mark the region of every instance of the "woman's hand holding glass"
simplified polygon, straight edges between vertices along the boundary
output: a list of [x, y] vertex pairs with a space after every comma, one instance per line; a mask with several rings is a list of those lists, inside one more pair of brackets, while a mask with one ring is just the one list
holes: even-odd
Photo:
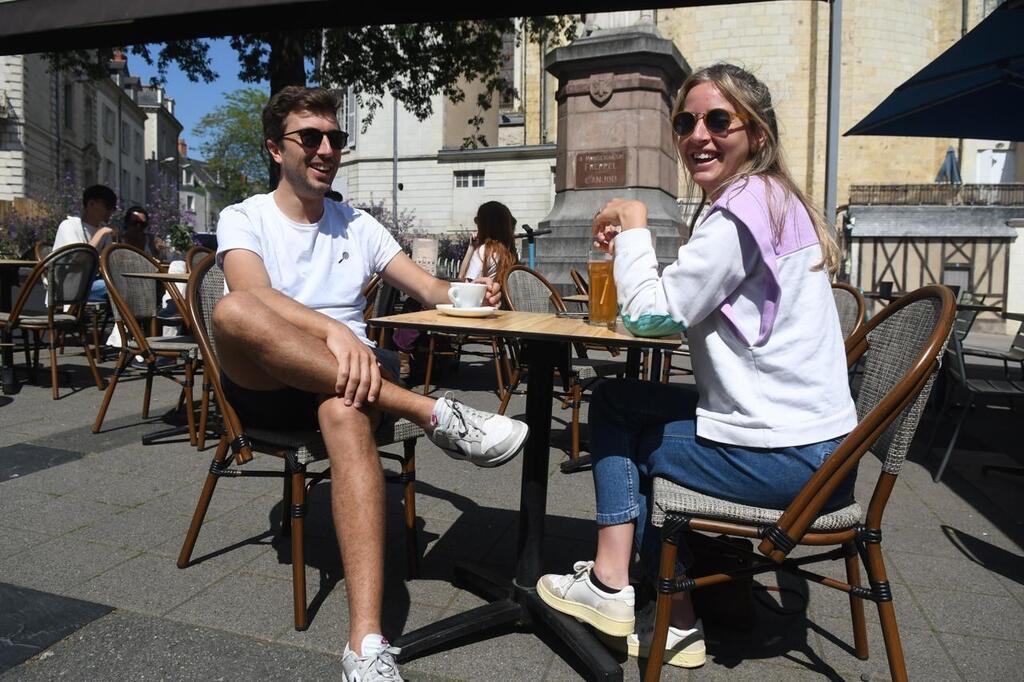
[[614, 198], [606, 203], [594, 216], [592, 224], [592, 232], [595, 248], [609, 253], [613, 253], [613, 240], [621, 231], [632, 229], [647, 227], [647, 207], [639, 200]]

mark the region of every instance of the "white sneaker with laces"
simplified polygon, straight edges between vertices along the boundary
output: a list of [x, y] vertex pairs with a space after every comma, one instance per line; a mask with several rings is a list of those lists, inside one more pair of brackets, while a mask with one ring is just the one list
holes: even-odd
[[537, 584], [538, 594], [547, 605], [558, 611], [572, 616], [606, 634], [615, 637], [624, 637], [633, 632], [635, 625], [635, 598], [633, 586], [626, 586], [617, 593], [610, 594], [598, 589], [589, 578], [594, 565], [594, 561], [581, 561], [574, 564], [574, 573], [565, 575], [551, 574], [542, 576]]
[[[669, 626], [665, 649], [664, 663], [672, 666], [684, 668], [695, 668], [704, 665], [706, 661], [706, 650], [702, 621], [698, 618], [693, 628], [684, 630]], [[650, 644], [653, 637], [654, 613], [652, 608], [649, 618], [641, 618], [637, 625], [637, 630], [624, 638], [605, 638], [607, 643], [613, 648], [634, 657], [649, 658]]]
[[522, 450], [530, 429], [525, 423], [500, 415], [485, 412], [466, 406], [448, 393], [435, 403], [432, 417], [433, 429], [428, 438], [455, 459], [467, 460], [480, 467], [497, 467], [511, 460]]
[[395, 658], [401, 652], [400, 648], [391, 646], [381, 635], [370, 634], [364, 637], [361, 644], [362, 657], [358, 655], [346, 644], [342, 660], [342, 673], [344, 682], [403, 682]]

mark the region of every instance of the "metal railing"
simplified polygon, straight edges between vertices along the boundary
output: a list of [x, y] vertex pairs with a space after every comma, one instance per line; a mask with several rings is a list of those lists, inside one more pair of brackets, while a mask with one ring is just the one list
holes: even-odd
[[957, 205], [980, 206], [1024, 206], [1024, 183], [984, 184], [964, 184], [958, 185], [934, 183], [930, 184], [885, 185], [851, 185], [849, 204], [854, 205], [897, 205], [901, 206], [932, 205], [950, 206]]

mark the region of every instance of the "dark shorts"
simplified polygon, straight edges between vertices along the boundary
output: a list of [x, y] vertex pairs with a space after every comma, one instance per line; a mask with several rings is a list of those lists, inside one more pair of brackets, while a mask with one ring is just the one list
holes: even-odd
[[[222, 370], [220, 378], [225, 395], [244, 426], [277, 430], [306, 430], [318, 428], [317, 412], [322, 396], [318, 394], [304, 391], [291, 387], [265, 391], [248, 389], [235, 384]], [[374, 348], [374, 352], [381, 367], [382, 378], [400, 385], [400, 362], [396, 351]], [[378, 428], [378, 432], [385, 426], [390, 427], [394, 420], [386, 417]]]

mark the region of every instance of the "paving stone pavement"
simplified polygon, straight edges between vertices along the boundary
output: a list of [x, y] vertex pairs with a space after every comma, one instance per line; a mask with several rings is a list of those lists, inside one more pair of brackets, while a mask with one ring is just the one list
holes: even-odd
[[[312, 490], [307, 532], [307, 597], [313, 605], [310, 629], [297, 633], [291, 626], [290, 544], [278, 534], [282, 517], [279, 480], [221, 479], [190, 566], [182, 571], [174, 563], [212, 456], [180, 440], [144, 447], [141, 436], [163, 426], [177, 399], [176, 386], [157, 379], [150, 420], [140, 418], [142, 381], [121, 382], [100, 435], [89, 431], [101, 398], [72, 348], [61, 361], [72, 368], [71, 386], [52, 402], [45, 370], [38, 385], [24, 383], [17, 394], [0, 398], [0, 582], [9, 586], [0, 592], [21, 611], [52, 619], [53, 639], [0, 670], [2, 679], [337, 679], [348, 619], [344, 579], [330, 517], [327, 485]], [[982, 466], [1022, 460], [1020, 405], [1017, 410], [977, 408], [970, 416], [943, 482], [933, 484], [924, 445], [935, 423], [924, 422], [911, 458], [899, 480], [885, 516], [884, 542], [910, 678], [934, 680], [1024, 680], [1024, 564], [1020, 478], [982, 472]], [[521, 462], [490, 471], [453, 461], [423, 439], [417, 445], [417, 525], [423, 557], [420, 578], [406, 581], [400, 490], [388, 485], [388, 538], [384, 629], [390, 637], [484, 603], [451, 584], [455, 561], [473, 561], [511, 577], [515, 552]], [[708, 627], [709, 662], [696, 671], [665, 668], [664, 680], [888, 679], [888, 670], [876, 614], [868, 604], [869, 661], [853, 657], [848, 601], [843, 594], [785, 576], [766, 574], [756, 580], [784, 591], [760, 593], [753, 631]], [[581, 679], [572, 656], [548, 636], [506, 629], [402, 665], [409, 680]], [[589, 474], [562, 475], [568, 414], [555, 403], [544, 570], [563, 572], [594, 553], [593, 492]], [[459, 372], [442, 372], [438, 394], [449, 389], [472, 406], [494, 410], [493, 371], [485, 358], [467, 356]], [[866, 502], [879, 469], [877, 461], [865, 459], [857, 483], [858, 498]], [[56, 598], [76, 599], [95, 619], [70, 617], [76, 611], [52, 607]], [[27, 617], [0, 613], [0, 628], [18, 629]], [[0, 661], [13, 660], [9, 633], [0, 631]], [[625, 680], [640, 680], [642, 667], [622, 657]], [[508, 414], [522, 416], [526, 403], [516, 396]], [[948, 426], [936, 442], [947, 443]]]

